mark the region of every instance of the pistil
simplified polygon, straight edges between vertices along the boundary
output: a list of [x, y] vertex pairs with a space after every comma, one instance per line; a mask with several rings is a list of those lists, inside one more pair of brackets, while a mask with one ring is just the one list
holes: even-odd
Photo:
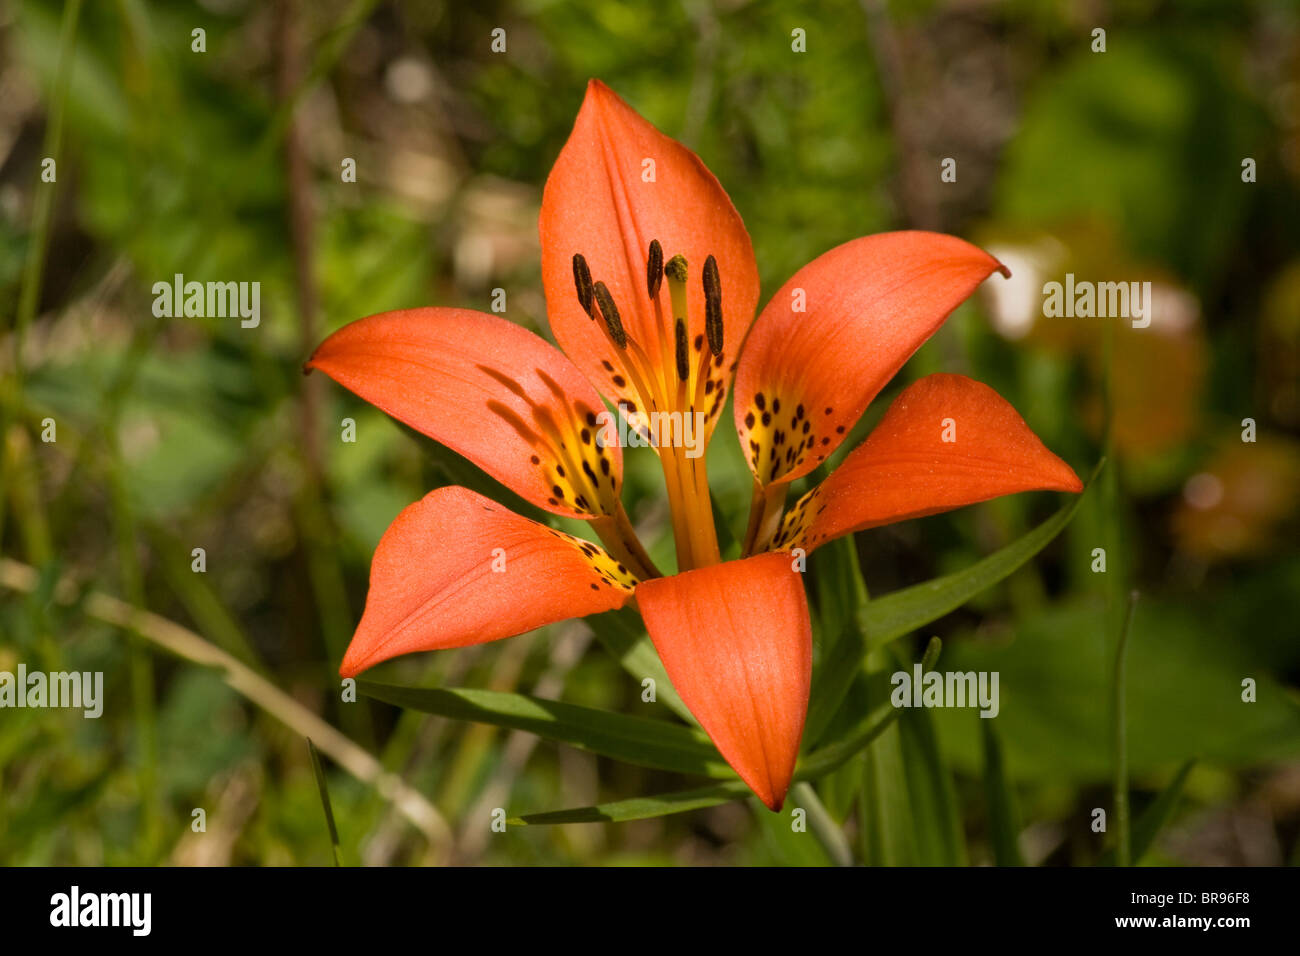
[[[687, 458], [683, 447], [675, 446], [660, 457], [673, 513], [675, 538], [678, 542], [679, 566], [698, 567], [719, 563], [721, 559], [718, 546], [704, 458]], [[693, 423], [696, 409], [695, 384], [707, 375], [707, 353], [703, 353], [693, 376], [689, 360], [688, 262], [679, 253], [664, 266], [674, 316], [676, 370], [678, 378], [674, 408], [680, 412], [684, 424], [688, 415]], [[718, 322], [720, 326], [721, 316], [719, 300]]]

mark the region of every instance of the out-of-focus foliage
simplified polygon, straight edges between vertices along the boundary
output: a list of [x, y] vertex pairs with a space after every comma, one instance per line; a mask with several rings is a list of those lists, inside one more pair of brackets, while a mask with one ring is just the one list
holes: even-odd
[[[699, 781], [373, 703], [341, 703], [335, 668], [364, 602], [370, 556], [388, 521], [431, 487], [455, 480], [529, 510], [472, 467], [300, 368], [309, 343], [350, 319], [393, 308], [432, 304], [488, 309], [493, 288], [507, 289], [510, 319], [546, 331], [535, 220], [543, 184], [592, 76], [599, 76], [662, 129], [695, 149], [727, 188], [752, 234], [767, 295], [813, 256], [855, 236], [895, 228], [937, 228], [983, 243], [1013, 269], [956, 313], [867, 414], [860, 436], [906, 382], [938, 369], [972, 374], [1007, 396], [1046, 443], [1085, 475], [1103, 451], [1110, 374], [1118, 509], [1091, 492], [1063, 537], [1027, 566], [914, 639], [944, 637], [943, 669], [998, 670], [1003, 694], [995, 741], [1022, 823], [1018, 849], [1029, 863], [1094, 863], [1106, 845], [1088, 826], [1110, 775], [1104, 600], [1113, 574], [1141, 592], [1129, 656], [1129, 751], [1139, 812], [1192, 756], [1198, 760], [1170, 824], [1147, 858], [1173, 863], [1281, 863], [1300, 854], [1300, 548], [1300, 17], [1290, 2], [910, 3], [713, 0], [573, 2], [126, 0], [82, 3], [66, 98], [56, 94], [62, 2], [17, 0], [0, 9], [0, 371], [14, 379], [13, 337], [40, 190], [56, 189], [42, 284], [23, 340], [21, 404], [9, 416], [0, 551], [41, 573], [35, 594], [0, 590], [0, 669], [103, 670], [107, 705], [97, 721], [66, 711], [0, 710], [0, 863], [329, 863], [331, 851], [305, 741], [218, 678], [51, 596], [60, 574], [189, 626], [341, 729], [432, 801], [452, 825], [456, 860], [525, 863], [826, 863], [816, 839], [746, 802], [631, 824], [490, 830], [492, 807], [518, 814], [691, 788]], [[988, 753], [975, 710], [912, 714], [817, 788], [865, 858], [889, 862], [991, 862], [996, 841], [983, 773]], [[514, 690], [669, 720], [582, 626], [560, 625], [512, 642], [393, 661], [374, 676], [396, 683]], [[858, 534], [856, 555], [873, 596], [966, 566], [1022, 534], [1056, 507], [1040, 494]], [[430, 860], [430, 845], [380, 797], [325, 758], [345, 863]], [[1041, 285], [1067, 273], [1095, 281], [1152, 280], [1159, 300], [1151, 329], [1115, 324], [1109, 360], [1106, 319], [1043, 317]], [[175, 277], [261, 282], [261, 323], [153, 316], [153, 285]], [[656, 558], [672, 553], [659, 473], [650, 451], [629, 455], [628, 503]], [[726, 426], [709, 452], [718, 509], [735, 534], [744, 527], [750, 480]], [[837, 620], [829, 561], [810, 563], [819, 643]], [[46, 131], [62, 109], [57, 184], [40, 182]], [[285, 156], [291, 106], [305, 166], [295, 180]], [[1121, 546], [1098, 575], [1093, 552], [1115, 534]], [[306, 220], [293, 227], [292, 195], [308, 196]], [[357, 442], [339, 441], [342, 418], [355, 418]], [[957, 159], [957, 182], [939, 179], [945, 157]], [[207, 833], [191, 830], [193, 809], [206, 809]], [[40, 440], [45, 417], [57, 421], [57, 442]], [[206, 573], [190, 570], [196, 547], [206, 549]], [[341, 180], [343, 159], [356, 160], [357, 182]], [[1241, 702], [1243, 679], [1256, 681], [1256, 702]], [[1106, 52], [1092, 52], [1094, 28], [1106, 29]]]

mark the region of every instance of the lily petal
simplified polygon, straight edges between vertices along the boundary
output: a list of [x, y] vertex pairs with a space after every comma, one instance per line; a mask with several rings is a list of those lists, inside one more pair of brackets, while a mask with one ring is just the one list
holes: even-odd
[[382, 537], [372, 561], [369, 592], [363, 617], [343, 659], [339, 674], [347, 678], [393, 657], [412, 652], [461, 647], [520, 634], [553, 622], [619, 608], [631, 599], [636, 580], [600, 547], [525, 518], [461, 486], [437, 489], [402, 511]]
[[617, 512], [622, 473], [621, 450], [615, 440], [602, 448], [597, 439], [607, 431], [599, 428], [605, 408], [594, 388], [560, 351], [535, 334], [497, 316], [465, 309], [420, 308], [379, 314], [350, 323], [325, 340], [306, 363], [307, 369], [318, 369], [380, 409], [461, 454], [526, 499], [551, 512], [588, 519]]
[[935, 374], [915, 382], [899, 396], [867, 439], [820, 485], [804, 496], [788, 513], [772, 545], [777, 548], [801, 547], [810, 550], [838, 536], [859, 530], [942, 512], [1004, 495], [1036, 489], [1079, 493], [1084, 486], [1072, 469], [1042, 444], [1014, 408], [990, 387], [961, 375]]
[[653, 301], [647, 283], [647, 251], [652, 240], [660, 242], [664, 257], [685, 256], [688, 266], [688, 335], [696, 363], [704, 359], [706, 350], [705, 305], [702, 277], [707, 257], [715, 256], [721, 282], [724, 336], [721, 356], [710, 356], [706, 395], [699, 407], [715, 423], [744, 337], [753, 320], [759, 293], [758, 273], [750, 238], [740, 217], [721, 185], [696, 154], [656, 129], [599, 80], [591, 80], [572, 132], [547, 179], [539, 222], [543, 277], [549, 320], [557, 342], [609, 399], [648, 411], [623, 365], [627, 354], [616, 348], [584, 309], [575, 292], [573, 256], [584, 256], [593, 279], [606, 285], [619, 311], [624, 329], [650, 359], [653, 372], [671, 386], [675, 381], [675, 323], [667, 282], [662, 282]]
[[792, 569], [789, 555], [770, 553], [643, 582], [637, 589], [637, 601], [649, 633], [676, 691], [728, 762], [768, 808], [779, 811], [793, 775], [808, 704], [812, 649], [809, 613], [801, 575]]
[[906, 230], [854, 239], [822, 255], [796, 273], [766, 306], [754, 324], [738, 367], [734, 408], [736, 426], [752, 472], [762, 485], [791, 481], [813, 470], [836, 449], [878, 392], [973, 290], [996, 269], [1009, 274], [993, 257], [963, 240], [937, 233]]

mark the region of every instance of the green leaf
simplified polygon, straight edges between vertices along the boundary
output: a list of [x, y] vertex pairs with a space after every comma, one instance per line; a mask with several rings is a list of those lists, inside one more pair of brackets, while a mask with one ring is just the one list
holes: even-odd
[[814, 674], [804, 732], [805, 745], [813, 745], [819, 742], [827, 730], [854, 681], [861, 673], [860, 665], [865, 652], [865, 642], [856, 624], [850, 624], [843, 631], [822, 660]]
[[312, 740], [307, 738], [313, 772], [317, 785], [324, 812], [331, 841], [334, 863], [336, 867], [341, 865], [339, 846], [339, 839], [325, 778], [319, 754]]
[[629, 610], [619, 610], [586, 618], [598, 642], [640, 683], [649, 678], [654, 680], [656, 700], [663, 703], [692, 725], [697, 723], [673, 687], [651, 641], [641, 628], [639, 615]]
[[509, 826], [527, 826], [603, 822], [623, 822], [653, 818], [705, 808], [740, 799], [750, 794], [749, 788], [740, 780], [712, 786], [647, 797], [643, 797], [566, 810], [529, 814], [507, 820]]
[[911, 816], [900, 744], [900, 734], [896, 724], [891, 721], [891, 726], [866, 751], [862, 764], [863, 787], [859, 811], [860, 835], [863, 859], [869, 866], [891, 866], [908, 865], [914, 861], [915, 851], [912, 842]]
[[820, 627], [820, 655], [816, 663], [804, 733], [804, 747], [815, 746], [826, 732], [855, 679], [860, 676], [860, 663], [866, 652], [864, 637], [857, 620], [857, 612], [869, 598], [862, 578], [853, 537], [849, 535], [829, 543], [818, 551], [813, 559], [812, 577], [817, 598], [817, 621]]
[[820, 618], [827, 628], [827, 638], [838, 634], [853, 620], [858, 610], [869, 598], [862, 576], [853, 534], [847, 535], [827, 543], [817, 551], [811, 559], [815, 594]]
[[[742, 781], [732, 780], [718, 785], [649, 797], [642, 797], [591, 806], [525, 815], [508, 821], [512, 825], [539, 825], [599, 822], [618, 822], [651, 818], [714, 806], [751, 795], [750, 790]], [[891, 706], [885, 693], [880, 705], [873, 709], [837, 742], [822, 748], [802, 760], [796, 768], [795, 781], [811, 780], [833, 772], [883, 733], [898, 718], [899, 710]], [[588, 711], [605, 719], [635, 720], [659, 726], [661, 722]], [[700, 739], [704, 737], [702, 733], [673, 725], [662, 725]], [[371, 686], [363, 682], [358, 686], [369, 696], [379, 696], [371, 692]], [[643, 758], [629, 761], [651, 766]], [[494, 694], [499, 697], [517, 697], [521, 695]], [[727, 767], [726, 776], [734, 775]], [[387, 690], [404, 690], [400, 688], [383, 688]], [[583, 712], [588, 708], [572, 708]], [[549, 705], [555, 702], [541, 701]]]
[[878, 648], [931, 622], [954, 610], [971, 598], [1010, 575], [1034, 556], [1068, 525], [1084, 496], [1104, 464], [1104, 460], [1097, 465], [1083, 493], [1074, 496], [1050, 518], [1009, 545], [961, 571], [896, 591], [867, 603], [858, 613], [858, 623], [866, 637], [867, 651]]
[[839, 825], [827, 812], [818, 793], [809, 783], [793, 784], [781, 812], [772, 812], [752, 801], [755, 828], [753, 836], [736, 860], [737, 865], [807, 867], [852, 866], [852, 850]]
[[366, 696], [398, 706], [447, 717], [524, 731], [603, 756], [650, 768], [724, 779], [736, 777], [703, 732], [669, 722], [631, 716], [526, 695], [466, 688], [454, 689], [404, 687], [361, 681], [357, 686]]
[[992, 847], [996, 866], [1023, 866], [1024, 862], [1018, 847], [1019, 819], [1012, 793], [1006, 774], [1002, 748], [992, 718], [978, 718], [981, 728], [984, 756], [984, 788]]
[[863, 783], [863, 776], [860, 765], [852, 761], [848, 761], [835, 770], [818, 778], [816, 782], [817, 790], [828, 814], [841, 826], [847, 822], [860, 794]]
[[[860, 816], [864, 860], [873, 865], [965, 865], [964, 840], [950, 776], [942, 759], [930, 711], [923, 709], [895, 708], [889, 704], [896, 717], [887, 731], [871, 744], [863, 760], [863, 791]], [[901, 652], [876, 651], [870, 658], [874, 678], [885, 679], [891, 666], [910, 666]], [[932, 638], [922, 658], [922, 673], [932, 670], [942, 645], [938, 638]]]
[[[876, 702], [862, 718], [849, 730], [838, 735], [837, 739], [802, 759], [796, 769], [795, 778], [799, 780], [814, 779], [834, 771], [877, 738], [899, 717], [900, 709], [891, 705], [887, 674], [874, 672], [866, 681], [868, 699]], [[922, 671], [932, 670], [942, 648], [942, 641], [932, 636], [922, 656]]]
[[[1231, 630], [1236, 618], [1224, 614], [1224, 591], [1214, 590], [1203, 596], [1145, 600], [1142, 609], [1142, 635], [1128, 650], [1127, 745], [1130, 777], [1147, 779], [1193, 757], [1226, 770], [1295, 759], [1300, 753], [1300, 706], [1287, 696], [1286, 685], [1256, 654], [1251, 633]], [[1010, 779], [1020, 782], [1081, 785], [1109, 785], [1113, 768], [1109, 700], [1111, 660], [1101, 642], [1105, 607], [1100, 599], [1075, 598], [1019, 615], [1010, 640], [982, 641], [955, 634], [945, 655], [948, 670], [998, 672], [1002, 708], [997, 718]], [[941, 727], [948, 759], [956, 771], [978, 776], [981, 762], [979, 734], [965, 709], [933, 710]], [[1241, 680], [1248, 675], [1256, 681], [1257, 701], [1243, 707]], [[1280, 607], [1294, 595], [1283, 592]]]
[[[1156, 837], [1171, 817], [1181, 795], [1187, 778], [1196, 763], [1195, 759], [1189, 759], [1181, 765], [1173, 780], [1144, 811], [1135, 824], [1132, 834], [1132, 864], [1136, 866], [1154, 843]], [[1117, 863], [1114, 848], [1105, 851], [1097, 862], [1097, 866], [1113, 866]]]
[[[595, 822], [617, 822], [650, 818], [713, 806], [748, 796], [751, 790], [741, 781], [733, 780], [724, 784], [650, 797], [644, 797], [585, 807], [527, 815], [507, 821], [512, 825], [530, 825]], [[899, 716], [899, 710], [891, 706], [885, 693], [881, 703], [866, 715], [837, 742], [822, 748], [800, 761], [795, 773], [795, 781], [811, 780], [833, 772], [887, 730]], [[702, 733], [666, 724], [663, 725], [697, 738], [704, 737]], [[365, 681], [358, 686], [369, 696], [376, 696]], [[621, 717], [620, 720], [634, 720], [659, 726], [660, 722]], [[521, 695], [495, 694], [499, 697], [517, 697]], [[618, 716], [592, 711], [606, 717]], [[399, 688], [383, 688], [387, 690], [403, 690]], [[583, 711], [588, 708], [572, 708]], [[727, 768], [727, 776], [733, 773]]]
[[890, 703], [888, 690], [881, 688], [870, 697], [877, 702], [852, 728], [843, 734], [835, 741], [819, 748], [799, 761], [795, 776], [799, 780], [816, 779], [837, 769], [877, 738], [898, 718], [900, 711]]
[[[962, 827], [950, 772], [941, 753], [933, 712], [927, 708], [907, 708], [900, 716], [898, 722], [900, 745], [907, 784], [917, 858], [914, 862], [920, 865], [961, 866], [967, 863]], [[923, 662], [922, 671], [928, 670]]]

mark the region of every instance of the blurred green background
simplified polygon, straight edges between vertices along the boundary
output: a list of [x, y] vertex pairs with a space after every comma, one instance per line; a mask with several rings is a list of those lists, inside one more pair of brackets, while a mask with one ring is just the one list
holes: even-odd
[[[482, 2], [88, 0], [74, 26], [57, 0], [12, 0], [0, 6], [0, 364], [5, 380], [0, 669], [103, 670], [104, 717], [54, 710], [0, 710], [0, 862], [7, 864], [328, 864], [331, 845], [304, 736], [321, 747], [344, 863], [823, 863], [822, 845], [747, 801], [639, 823], [490, 830], [490, 810], [543, 811], [684, 788], [692, 782], [509, 733], [341, 699], [336, 667], [363, 605], [372, 550], [399, 509], [442, 483], [492, 484], [481, 473], [300, 366], [313, 344], [349, 319], [429, 303], [489, 309], [493, 288], [508, 290], [508, 318], [546, 333], [536, 223], [542, 186], [593, 75], [699, 154], [727, 188], [753, 236], [766, 296], [815, 255], [855, 236], [897, 228], [935, 228], [981, 243], [1012, 268], [959, 310], [868, 411], [859, 438], [909, 380], [939, 370], [962, 372], [993, 385], [1082, 476], [1102, 456], [1106, 369], [1112, 379], [1114, 502], [1095, 486], [1065, 533], [1025, 568], [925, 632], [944, 638], [943, 669], [998, 670], [1003, 704], [996, 726], [1019, 815], [1019, 850], [1031, 864], [1090, 865], [1106, 845], [1090, 828], [1092, 808], [1110, 806], [1106, 594], [1139, 589], [1129, 654], [1129, 753], [1137, 813], [1194, 757], [1198, 760], [1148, 862], [1263, 865], [1300, 861], [1300, 495], [1300, 15], [1292, 2], [808, 2], [677, 0]], [[572, 622], [504, 643], [395, 660], [375, 672], [390, 682], [515, 690], [641, 714], [640, 686]], [[856, 536], [865, 582], [874, 595], [964, 567], [1024, 533], [1058, 506], [1052, 495], [1025, 495]], [[935, 712], [967, 861], [990, 863], [994, 838], [975, 711]], [[1041, 285], [1068, 272], [1094, 280], [1152, 280], [1158, 299], [1151, 329], [1115, 322], [1113, 361], [1105, 361], [1106, 319], [1043, 319]], [[153, 317], [151, 286], [179, 272], [191, 280], [260, 281], [262, 321]], [[650, 451], [630, 454], [626, 504], [661, 556], [672, 552], [659, 471]], [[738, 534], [750, 492], [733, 431], [724, 425], [709, 452], [717, 507]], [[854, 833], [857, 763], [820, 787], [829, 812]], [[209, 646], [241, 662], [239, 687], [201, 663]], [[198, 646], [154, 620], [128, 622], [130, 604], [200, 635]], [[57, 182], [41, 181], [45, 156], [57, 157]], [[1107, 547], [1107, 573], [1091, 571], [1095, 547]], [[941, 182], [940, 162], [956, 158], [956, 182]], [[358, 440], [341, 442], [341, 419], [351, 417]], [[1242, 679], [1256, 680], [1256, 701], [1242, 702]]]

